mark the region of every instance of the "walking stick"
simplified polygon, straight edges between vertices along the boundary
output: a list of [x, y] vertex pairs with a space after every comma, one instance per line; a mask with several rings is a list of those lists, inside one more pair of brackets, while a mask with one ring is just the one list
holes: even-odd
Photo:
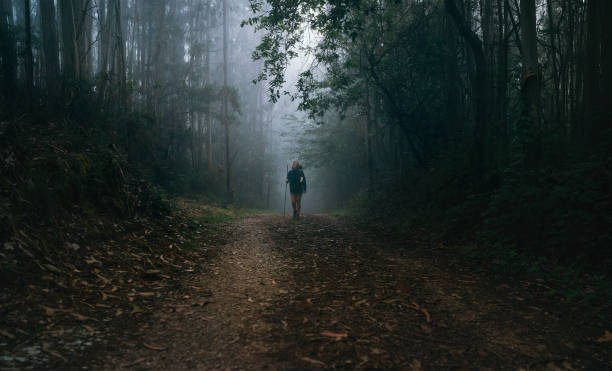
[[[283, 207], [283, 215], [285, 218], [286, 202], [287, 186], [287, 182], [286, 181], [285, 188], [284, 204]], [[286, 165], [287, 169], [286, 170], [288, 174], [288, 165]]]

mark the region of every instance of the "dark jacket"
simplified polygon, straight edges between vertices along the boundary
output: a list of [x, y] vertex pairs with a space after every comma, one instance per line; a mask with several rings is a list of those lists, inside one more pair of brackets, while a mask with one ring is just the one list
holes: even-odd
[[306, 191], [306, 179], [303, 171], [302, 170], [301, 166], [296, 169], [290, 170], [287, 174], [287, 181], [290, 187], [290, 192], [294, 194], [300, 194]]

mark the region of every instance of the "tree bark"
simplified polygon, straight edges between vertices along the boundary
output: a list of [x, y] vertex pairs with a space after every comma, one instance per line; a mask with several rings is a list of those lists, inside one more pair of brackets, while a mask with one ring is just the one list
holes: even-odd
[[116, 60], [119, 88], [119, 104], [121, 110], [127, 110], [127, 95], [126, 72], [126, 68], [125, 47], [123, 37], [123, 29], [121, 19], [121, 7], [120, 0], [113, 0], [113, 15], [115, 19], [114, 23], [115, 27], [114, 44]]
[[2, 70], [2, 88], [3, 98], [8, 101], [13, 101], [15, 97], [17, 70], [17, 60], [15, 34], [13, 27], [13, 13], [11, 0], [0, 0], [0, 51]]
[[227, 4], [227, 0], [223, 0], [223, 85], [224, 89], [223, 100], [223, 116], [225, 131], [225, 145], [226, 179], [226, 189], [229, 194], [231, 191], [231, 170], [230, 147], [229, 117], [228, 112], [228, 86], [227, 82], [228, 64], [228, 23]]
[[32, 53], [31, 32], [31, 5], [30, 0], [24, 0], [25, 39], [25, 66], [26, 88], [26, 97], [28, 109], [31, 110], [33, 101], [32, 103], [33, 77], [33, 57]]
[[65, 78], [69, 80], [78, 80], [80, 75], [79, 64], [79, 55], [77, 38], [74, 15], [74, 7], [73, 0], [58, 0], [60, 10], [62, 37], [62, 44], [63, 46], [62, 53], [63, 73]]
[[487, 66], [483, 48], [482, 42], [478, 36], [466, 23], [455, 3], [454, 0], [444, 0], [445, 6], [459, 31], [470, 47], [474, 58], [475, 68], [475, 73], [472, 80], [474, 119], [475, 123], [474, 128], [471, 160], [473, 168], [477, 173], [481, 173], [486, 167], [485, 160], [485, 142], [487, 126], [488, 112], [488, 102], [487, 93], [488, 89], [487, 76]]
[[51, 109], [55, 110], [59, 97], [58, 85], [59, 67], [59, 62], [58, 41], [56, 17], [55, 7], [53, 1], [39, 1], [41, 17], [41, 24], [43, 43], [43, 47], [45, 67], [45, 80], [47, 92], [47, 98]]
[[611, 78], [612, 48], [612, 38], [609, 34], [612, 30], [609, 23], [612, 12], [612, 7], [608, 1], [594, 0], [589, 0], [587, 4], [587, 15], [586, 54], [584, 70], [583, 117], [584, 134], [588, 144], [598, 149], [602, 148], [602, 144], [609, 144], [604, 140], [610, 135], [609, 131], [612, 127], [612, 100], [611, 96], [612, 84]]
[[521, 33], [522, 57], [523, 68], [521, 82], [521, 93], [524, 105], [524, 116], [529, 119], [529, 125], [528, 129], [529, 137], [526, 144], [525, 152], [525, 164], [530, 167], [537, 167], [541, 157], [541, 136], [540, 103], [540, 84], [538, 60], [535, 0], [521, 0], [520, 4], [521, 12], [520, 17]]

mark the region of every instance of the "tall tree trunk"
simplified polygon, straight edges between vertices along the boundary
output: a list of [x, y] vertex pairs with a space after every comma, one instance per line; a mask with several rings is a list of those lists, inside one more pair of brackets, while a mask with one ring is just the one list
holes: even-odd
[[57, 28], [55, 7], [53, 1], [39, 1], [41, 17], [41, 24], [43, 43], [43, 47], [45, 66], [45, 80], [47, 92], [47, 98], [50, 107], [53, 111], [57, 106], [59, 95], [59, 85], [58, 81], [59, 71], [59, 60], [58, 43]]
[[0, 0], [0, 52], [2, 68], [2, 88], [3, 98], [8, 101], [13, 101], [15, 97], [17, 70], [17, 60], [15, 34], [13, 27], [13, 8], [11, 0]]
[[[93, 39], [93, 16], [88, 7], [87, 12], [84, 16], [85, 17], [83, 29], [84, 35], [83, 40], [84, 38], [85, 49], [81, 51], [84, 58], [82, 76], [91, 79], [94, 73], [93, 64], [94, 59], [92, 51]], [[90, 5], [90, 0], [86, 1], [86, 6], [89, 7]]]
[[[602, 74], [602, 109], [601, 125], [600, 129], [603, 136], [607, 137], [608, 141], [612, 140], [612, 64], [612, 2], [606, 0], [603, 5], [603, 9], [600, 15], [600, 19], [602, 26], [601, 35], [602, 33], [602, 60], [601, 64]], [[607, 147], [609, 154], [612, 149], [612, 143], [608, 142], [603, 144]], [[609, 186], [612, 188], [612, 181]]]
[[599, 149], [607, 142], [605, 139], [612, 127], [611, 83], [612, 39], [610, 35], [611, 28], [609, 24], [612, 13], [612, 8], [608, 1], [594, 0], [589, 0], [587, 4], [586, 51], [584, 71], [583, 116], [585, 136], [589, 145]]
[[107, 17], [111, 18], [110, 12], [107, 12], [107, 7], [106, 0], [99, 0], [98, 5], [98, 33], [100, 41], [99, 45], [98, 54], [98, 101], [99, 105], [103, 105], [105, 97], [106, 84], [108, 79], [107, 70], [109, 51], [109, 43], [110, 45]]
[[508, 14], [509, 10], [505, 1], [497, 0], [498, 12], [498, 32], [499, 44], [498, 48], [497, 83], [497, 99], [498, 101], [497, 106], [498, 110], [497, 112], [499, 128], [498, 129], [500, 137], [499, 143], [501, 148], [502, 155], [505, 155], [508, 143], [508, 129], [506, 113], [507, 101], [508, 71], [508, 42], [510, 35], [509, 31], [510, 25]]
[[[210, 103], [206, 105], [205, 112], [207, 142], [206, 144], [207, 166], [207, 170], [209, 174], [212, 170], [212, 126], [211, 104]], [[212, 42], [210, 37], [207, 33], [206, 40], [206, 49], [205, 72], [205, 86], [212, 86], [210, 76], [210, 69], [211, 65], [210, 61], [211, 55], [210, 47]], [[209, 11], [209, 15], [207, 25], [207, 29], [210, 30], [212, 21], [212, 16]]]
[[223, 0], [223, 85], [224, 89], [223, 100], [223, 116], [225, 131], [225, 145], [226, 179], [226, 189], [228, 193], [231, 192], [231, 169], [230, 146], [229, 120], [228, 109], [228, 95], [229, 95], [227, 82], [228, 64], [228, 23], [227, 4], [227, 0]]
[[[160, 86], [162, 82], [162, 72], [160, 60], [165, 49], [165, 36], [166, 30], [164, 25], [164, 21], [166, 13], [165, 7], [165, 3], [159, 4], [155, 3], [158, 11], [158, 22], [155, 31], [156, 39], [154, 47], [150, 45], [150, 48], [153, 52], [151, 57], [149, 73], [152, 86], [152, 95], [151, 99], [152, 103], [152, 110], [154, 114], [159, 114], [159, 103], [158, 101]], [[153, 35], [152, 29], [153, 27], [153, 23], [151, 23], [149, 29], [150, 35]], [[151, 41], [152, 36], [148, 37]]]
[[73, 14], [78, 52], [78, 57], [77, 61], [80, 78], [89, 78], [91, 75], [91, 56], [90, 49], [92, 42], [92, 38], [93, 18], [90, 13], [90, 8], [93, 0], [73, 0]]
[[58, 0], [60, 10], [62, 37], [62, 46], [63, 44], [62, 55], [63, 71], [64, 77], [70, 80], [78, 80], [80, 75], [79, 66], [79, 57], [77, 37], [75, 24], [73, 0]]
[[121, 7], [120, 0], [112, 0], [113, 6], [112, 11], [115, 19], [114, 23], [115, 27], [114, 42], [117, 69], [119, 88], [119, 102], [121, 110], [127, 110], [127, 95], [126, 72], [126, 68], [125, 47], [123, 37], [123, 29], [121, 19]]
[[521, 81], [521, 93], [524, 105], [524, 116], [529, 119], [529, 137], [526, 144], [525, 153], [525, 161], [527, 166], [532, 167], [537, 167], [541, 157], [540, 85], [537, 46], [537, 38], [535, 0], [521, 0], [520, 6], [521, 10], [520, 18], [522, 57], [523, 69]]
[[443, 31], [446, 35], [446, 46], [447, 50], [445, 58], [445, 75], [442, 82], [444, 87], [445, 99], [445, 107], [447, 111], [447, 116], [449, 119], [446, 124], [446, 140], [450, 142], [457, 133], [457, 126], [461, 119], [460, 114], [460, 103], [459, 99], [460, 95], [459, 88], [460, 78], [457, 60], [458, 60], [457, 39], [455, 34], [452, 29], [454, 26], [450, 24], [453, 20], [449, 17], [444, 17], [444, 22]]
[[471, 48], [474, 59], [475, 67], [475, 73], [472, 80], [474, 117], [475, 122], [472, 149], [472, 166], [476, 173], [481, 173], [486, 167], [485, 160], [485, 142], [487, 126], [488, 112], [488, 102], [487, 93], [488, 89], [487, 76], [487, 66], [483, 48], [482, 42], [475, 32], [469, 27], [456, 6], [454, 0], [445, 0], [444, 2], [447, 10], [461, 34]]
[[556, 41], [559, 31], [556, 27], [555, 22], [555, 11], [551, 0], [547, 0], [548, 25], [550, 38], [549, 58], [552, 64], [552, 70], [551, 72], [553, 80], [552, 95], [552, 111], [554, 119], [554, 124], [557, 125], [561, 124], [561, 111], [560, 90], [560, 86], [557, 56], [558, 50]]
[[28, 109], [32, 108], [32, 103], [33, 77], [33, 57], [32, 53], [31, 32], [31, 5], [30, 0], [24, 0], [25, 39], [25, 66], [26, 88], [26, 96]]

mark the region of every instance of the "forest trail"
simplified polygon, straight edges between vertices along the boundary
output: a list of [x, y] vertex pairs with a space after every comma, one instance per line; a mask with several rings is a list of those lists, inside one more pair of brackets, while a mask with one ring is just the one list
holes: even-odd
[[604, 369], [611, 360], [605, 344], [596, 342], [595, 326], [589, 326], [577, 308], [544, 294], [547, 289], [544, 283], [520, 281], [497, 282], [494, 278], [483, 276], [474, 268], [434, 252], [417, 242], [404, 241], [400, 250], [397, 243], [383, 241], [347, 222], [326, 215], [308, 215], [298, 221], [271, 215], [254, 215], [230, 225], [234, 240], [222, 246], [211, 260], [204, 262], [203, 273], [186, 278], [179, 298], [159, 302], [161, 309], [155, 313], [118, 355], [106, 355], [107, 369], [253, 369], [386, 368], [420, 370], [457, 368], [462, 369], [518, 369], [541, 370], [570, 369]]

